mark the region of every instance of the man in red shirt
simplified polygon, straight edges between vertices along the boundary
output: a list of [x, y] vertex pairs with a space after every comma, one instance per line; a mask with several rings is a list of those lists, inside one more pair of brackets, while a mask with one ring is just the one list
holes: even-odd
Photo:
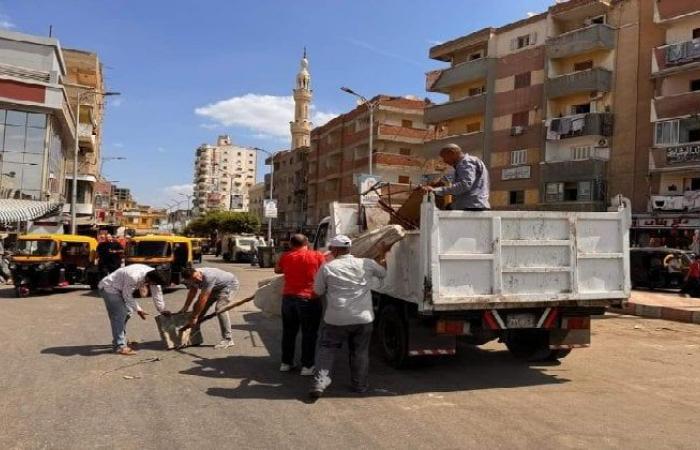
[[693, 255], [692, 260], [685, 278], [685, 284], [681, 292], [681, 293], [689, 296], [696, 297], [700, 294], [700, 255]]
[[315, 296], [313, 288], [314, 279], [318, 269], [325, 263], [325, 258], [321, 253], [308, 249], [308, 239], [303, 234], [295, 234], [290, 238], [291, 250], [283, 254], [275, 268], [276, 273], [284, 274], [284, 282], [282, 308], [283, 334], [282, 341], [282, 362], [279, 371], [286, 372], [291, 370], [294, 365], [294, 357], [296, 337], [300, 327], [302, 335], [301, 375], [308, 376], [313, 375], [317, 336], [322, 312], [321, 301]]

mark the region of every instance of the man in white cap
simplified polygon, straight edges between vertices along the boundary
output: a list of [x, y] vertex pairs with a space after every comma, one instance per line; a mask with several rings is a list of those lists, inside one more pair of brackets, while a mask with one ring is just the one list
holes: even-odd
[[386, 264], [385, 255], [389, 248], [383, 248], [377, 260], [353, 257], [350, 253], [352, 242], [347, 236], [339, 235], [331, 240], [329, 247], [334, 259], [321, 267], [315, 278], [314, 291], [317, 296], [325, 296], [326, 304], [316, 357], [316, 369], [313, 385], [309, 393], [312, 398], [319, 398], [331, 383], [331, 374], [336, 352], [347, 342], [349, 350], [352, 389], [359, 393], [365, 393], [368, 389], [369, 347], [374, 317], [370, 285], [373, 278], [382, 279], [386, 276]]
[[454, 179], [451, 186], [438, 187], [422, 186], [424, 192], [432, 192], [439, 196], [452, 195], [453, 201], [450, 208], [454, 210], [481, 211], [490, 209], [489, 196], [489, 173], [483, 161], [476, 157], [463, 153], [461, 147], [455, 144], [447, 144], [440, 150], [440, 156], [445, 163], [454, 167]]

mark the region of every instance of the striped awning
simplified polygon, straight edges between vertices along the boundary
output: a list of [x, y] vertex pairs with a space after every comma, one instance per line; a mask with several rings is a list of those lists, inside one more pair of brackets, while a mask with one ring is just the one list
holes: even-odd
[[61, 212], [63, 204], [54, 202], [26, 200], [4, 199], [0, 199], [0, 224], [12, 224], [20, 222], [24, 222], [41, 218], [45, 216], [55, 215]]

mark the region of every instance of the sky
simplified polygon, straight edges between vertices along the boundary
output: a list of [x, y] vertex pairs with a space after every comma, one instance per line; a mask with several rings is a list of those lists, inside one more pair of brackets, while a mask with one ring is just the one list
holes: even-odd
[[[182, 0], [0, 0], [0, 28], [46, 36], [50, 26], [63, 47], [95, 51], [103, 61], [106, 89], [122, 93], [108, 101], [104, 120], [102, 154], [107, 157], [120, 156], [127, 159], [103, 162], [104, 177], [130, 189], [140, 203], [161, 206], [184, 200], [179, 194], [191, 191], [195, 149], [203, 143], [214, 143], [219, 134], [229, 134], [235, 143], [274, 151], [290, 147], [289, 121], [293, 119], [292, 91], [303, 48], [307, 47], [313, 90], [312, 120], [316, 126], [355, 107], [354, 99], [338, 89], [345, 85], [369, 98], [377, 94], [425, 96], [425, 72], [446, 66], [427, 57], [429, 47], [488, 26], [499, 26], [545, 10], [553, 0], [300, 0], [296, 1]], [[258, 179], [264, 173], [261, 156]]]

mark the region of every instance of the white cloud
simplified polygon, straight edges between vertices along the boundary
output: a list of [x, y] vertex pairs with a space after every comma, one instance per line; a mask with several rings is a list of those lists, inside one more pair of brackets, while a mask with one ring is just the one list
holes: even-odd
[[[250, 93], [243, 95], [223, 100], [195, 109], [196, 114], [207, 118], [216, 123], [226, 126], [237, 126], [245, 128], [259, 136], [266, 136], [270, 138], [289, 138], [290, 134], [289, 127], [289, 122], [293, 120], [294, 114], [294, 101], [292, 96], [284, 96], [262, 95]], [[336, 115], [328, 112], [316, 111], [312, 105], [312, 122], [317, 126], [324, 124]], [[204, 129], [215, 124], [203, 124]]]
[[118, 148], [124, 148], [124, 144], [120, 142], [115, 142], [114, 144], [113, 142], [113, 147]]
[[391, 52], [367, 42], [353, 38], [346, 38], [345, 40], [349, 43], [355, 46], [362, 48], [379, 55], [391, 58], [420, 67], [422, 66], [421, 62], [411, 59], [399, 54]]
[[162, 193], [169, 197], [173, 197], [173, 199], [177, 198], [177, 200], [186, 198], [179, 194], [191, 195], [193, 192], [194, 184], [178, 184], [174, 185], [167, 186], [161, 189]]
[[0, 29], [11, 29], [16, 27], [16, 25], [14, 24], [9, 16], [0, 12]]
[[212, 130], [220, 127], [220, 125], [219, 124], [209, 123], [203, 123], [198, 126], [201, 128], [203, 128], [208, 130]]
[[533, 12], [527, 12], [526, 14], [528, 18], [537, 15], [537, 13]]

